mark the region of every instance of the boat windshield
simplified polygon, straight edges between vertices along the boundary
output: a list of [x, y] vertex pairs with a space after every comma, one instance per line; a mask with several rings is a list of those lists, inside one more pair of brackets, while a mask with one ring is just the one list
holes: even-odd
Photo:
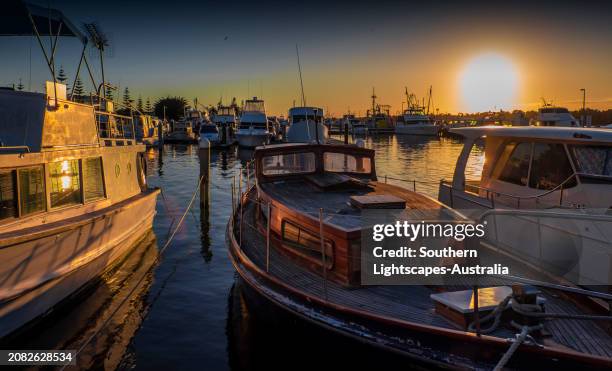
[[253, 122], [255, 123], [247, 122], [241, 122], [240, 125], [240, 129], [247, 129], [251, 127], [251, 126], [255, 129], [267, 129], [267, 123], [263, 123]]
[[248, 112], [258, 112], [265, 113], [264, 104], [264, 102], [260, 100], [247, 100], [245, 103], [243, 111]]
[[324, 152], [324, 170], [330, 172], [350, 173], [369, 174], [371, 173], [371, 161], [369, 157], [357, 156], [351, 154], [328, 152]]
[[318, 123], [320, 123], [322, 121], [322, 117], [320, 116], [308, 115], [308, 117], [305, 115], [293, 115], [291, 118], [294, 123], [296, 122], [305, 121], [308, 119], [308, 121], [315, 121]]
[[316, 158], [314, 152], [306, 152], [302, 153], [295, 153], [272, 155], [263, 157], [262, 161], [263, 173], [265, 175], [285, 175], [290, 174], [311, 173], [315, 171], [316, 167]]
[[612, 147], [607, 146], [574, 145], [570, 147], [573, 155], [576, 161], [577, 172], [582, 174], [607, 177], [612, 178]]

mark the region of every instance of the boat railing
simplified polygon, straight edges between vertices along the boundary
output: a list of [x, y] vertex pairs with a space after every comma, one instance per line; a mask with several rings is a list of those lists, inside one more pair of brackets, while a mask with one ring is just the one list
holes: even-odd
[[[485, 193], [485, 198], [491, 202], [490, 208], [495, 208], [497, 198], [501, 196], [512, 199], [518, 209], [525, 205], [527, 201], [534, 200], [537, 207], [542, 204], [542, 199], [547, 196], [559, 191], [558, 199], [557, 203], [545, 205], [550, 207], [559, 206], [563, 206], [563, 201], [564, 193], [567, 188], [566, 185], [577, 178], [581, 173], [573, 173], [556, 186], [553, 188], [537, 195], [518, 195], [500, 191], [498, 190], [473, 184], [465, 183], [463, 189], [457, 188], [453, 186], [453, 182], [442, 179], [439, 183], [441, 187], [448, 187], [451, 194], [450, 196], [452, 199], [454, 191], [479, 194], [481, 191]], [[477, 190], [475, 192], [470, 190]]]
[[136, 136], [133, 117], [102, 111], [96, 111], [96, 122], [98, 129], [100, 140], [104, 145], [111, 146], [117, 145], [132, 144], [136, 142]]

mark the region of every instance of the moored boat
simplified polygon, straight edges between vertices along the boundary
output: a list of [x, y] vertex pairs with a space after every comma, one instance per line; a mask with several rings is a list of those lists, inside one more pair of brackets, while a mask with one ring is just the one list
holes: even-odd
[[[135, 246], [152, 227], [158, 190], [149, 188], [146, 181], [145, 145], [137, 143], [133, 118], [113, 113], [113, 103], [99, 96], [97, 105], [78, 103], [68, 99], [65, 85], [56, 82], [52, 60], [47, 59], [54, 81], [46, 83], [46, 93], [0, 90], [0, 186], [2, 190], [0, 202], [0, 338], [14, 333], [50, 311], [58, 304], [82, 289], [85, 285], [111, 268]], [[28, 27], [32, 27], [35, 36], [74, 36], [85, 42], [86, 38], [58, 11], [21, 3], [10, 25], [3, 24], [2, 35], [20, 34]], [[104, 80], [98, 89], [104, 91]], [[85, 47], [80, 58], [85, 58]]]
[[403, 135], [414, 135], [437, 136], [440, 128], [434, 124], [429, 116], [425, 112], [424, 107], [419, 105], [416, 96], [413, 94], [408, 94], [406, 89], [407, 108], [403, 114], [403, 121], [397, 122], [395, 128], [395, 133]]
[[[612, 256], [611, 240], [612, 218], [609, 211], [612, 204], [612, 133], [597, 129], [562, 127], [506, 127], [490, 126], [450, 129], [465, 139], [463, 151], [459, 156], [452, 181], [441, 180], [438, 200], [475, 218], [484, 218], [497, 226], [487, 238], [488, 242], [512, 254], [543, 268], [559, 277], [579, 285], [607, 285], [612, 267], [608, 257]], [[479, 179], [466, 179], [465, 171], [469, 156], [475, 145], [485, 140], [485, 165]]]
[[[591, 321], [575, 321], [568, 327], [545, 323], [546, 331], [534, 333], [528, 342], [524, 335], [514, 348], [509, 340], [517, 331], [509, 322], [519, 318], [507, 301], [511, 299], [519, 303], [527, 296], [536, 301], [535, 294], [525, 294], [525, 287], [519, 285], [486, 287], [475, 291], [483, 307], [487, 299], [500, 297], [486, 304], [503, 314], [489, 332], [481, 332], [456, 321], [464, 315], [454, 311], [458, 302], [444, 300], [458, 296], [466, 299], [459, 309], [480, 314], [479, 304], [469, 301], [473, 293], [471, 286], [386, 286], [361, 284], [363, 207], [388, 208], [391, 203], [396, 208], [416, 212], [428, 210], [448, 220], [460, 220], [463, 216], [426, 196], [377, 181], [373, 150], [352, 146], [321, 144], [283, 144], [257, 148], [254, 155], [255, 181], [245, 193], [241, 193], [227, 228], [229, 255], [242, 281], [260, 297], [305, 321], [387, 351], [405, 356], [409, 360], [446, 368], [489, 369], [497, 365], [515, 368], [574, 369], [578, 367], [605, 369], [612, 365], [612, 339], [606, 329]], [[561, 288], [548, 287], [537, 294], [537, 302], [546, 301], [546, 306], [566, 315], [582, 311], [587, 300], [568, 301]], [[528, 333], [523, 324], [519, 331]], [[470, 325], [480, 320], [472, 318]]]
[[326, 142], [329, 138], [328, 131], [329, 131], [328, 127], [323, 124], [323, 109], [315, 107], [294, 107], [290, 109], [288, 114], [290, 126], [289, 126], [286, 138], [287, 142], [299, 143]]
[[253, 99], [245, 101], [242, 111], [238, 130], [236, 135], [238, 143], [242, 147], [252, 148], [270, 143], [272, 136], [272, 132], [269, 125], [265, 110], [264, 101], [254, 97]]

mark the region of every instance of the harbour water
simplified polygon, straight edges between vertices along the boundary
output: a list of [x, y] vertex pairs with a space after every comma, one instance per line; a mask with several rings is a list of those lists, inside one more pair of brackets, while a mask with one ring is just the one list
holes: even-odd
[[[61, 321], [46, 322], [21, 342], [30, 349], [78, 349], [88, 341], [78, 358], [82, 368], [159, 369], [201, 369], [203, 363], [210, 370], [239, 369], [284, 368], [286, 356], [301, 360], [301, 368], [342, 366], [358, 368], [380, 368], [383, 361], [392, 365], [394, 360], [387, 354], [383, 357], [372, 357], [372, 349], [309, 326], [262, 303], [254, 303], [237, 278], [225, 247], [225, 229], [231, 210], [231, 185], [253, 153], [235, 147], [224, 150], [213, 150], [210, 155], [210, 168], [201, 165], [198, 146], [166, 145], [161, 154], [156, 148], [147, 151], [148, 184], [162, 188], [154, 224], [154, 233], [142, 242], [137, 254], [130, 256], [121, 266], [76, 303], [69, 305]], [[366, 138], [365, 146], [376, 150], [378, 175], [381, 179], [387, 174], [388, 180], [412, 189], [414, 184], [393, 179], [419, 180], [416, 190], [437, 198], [437, 184], [441, 178], [451, 179], [455, 162], [462, 148], [461, 141], [453, 139], [426, 137], [398, 137], [392, 135]], [[155, 259], [195, 193], [194, 204], [171, 243], [157, 263]], [[481, 172], [483, 157], [478, 149], [469, 162], [467, 178]], [[205, 202], [206, 189], [199, 193], [196, 187], [200, 176], [209, 172], [208, 188], [209, 202]], [[127, 295], [125, 303], [119, 310], [115, 310]]]

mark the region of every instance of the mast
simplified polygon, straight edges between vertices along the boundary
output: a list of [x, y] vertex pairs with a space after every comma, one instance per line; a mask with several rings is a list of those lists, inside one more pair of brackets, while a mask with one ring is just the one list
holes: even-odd
[[377, 97], [375, 93], [375, 89], [373, 86], [372, 94], [371, 99], [372, 97], [372, 118], [375, 114], [376, 110], [376, 99]]
[[426, 114], [429, 115], [430, 110], [430, 106], [432, 99], [432, 86], [430, 85], [429, 93], [428, 97], [427, 110]]

